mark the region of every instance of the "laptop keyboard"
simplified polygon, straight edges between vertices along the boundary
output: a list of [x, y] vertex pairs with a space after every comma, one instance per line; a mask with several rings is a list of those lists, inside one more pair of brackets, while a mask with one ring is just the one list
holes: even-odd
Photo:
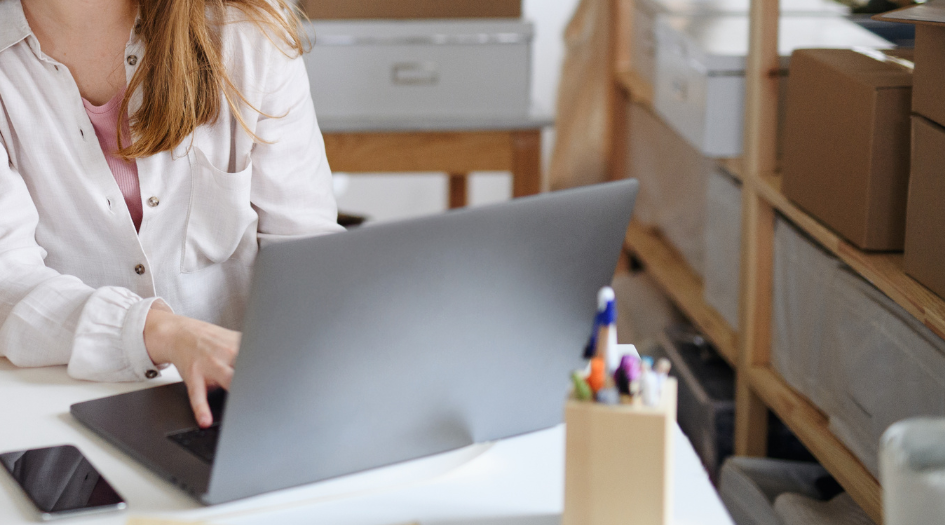
[[171, 440], [178, 444], [208, 464], [212, 464], [214, 460], [216, 448], [219, 436], [219, 423], [214, 423], [211, 427], [204, 429], [199, 428], [195, 429], [180, 431], [166, 436]]
[[193, 428], [185, 429], [168, 434], [167, 438], [181, 446], [205, 462], [212, 465], [214, 460], [219, 436], [219, 426], [222, 419], [227, 397], [226, 391], [222, 389], [216, 389], [208, 392], [207, 399], [215, 423], [207, 429]]

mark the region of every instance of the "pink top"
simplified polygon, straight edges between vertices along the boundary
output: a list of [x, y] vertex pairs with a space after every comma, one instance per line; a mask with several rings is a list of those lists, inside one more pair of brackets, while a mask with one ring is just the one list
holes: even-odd
[[[135, 161], [128, 161], [116, 156], [118, 149], [117, 136], [116, 132], [119, 119], [119, 113], [125, 90], [123, 89], [103, 106], [95, 106], [83, 98], [84, 105], [95, 131], [109, 167], [121, 191], [136, 229], [140, 228], [143, 212], [137, 166]], [[121, 118], [123, 137], [130, 137], [130, 127], [128, 117], [126, 113]]]

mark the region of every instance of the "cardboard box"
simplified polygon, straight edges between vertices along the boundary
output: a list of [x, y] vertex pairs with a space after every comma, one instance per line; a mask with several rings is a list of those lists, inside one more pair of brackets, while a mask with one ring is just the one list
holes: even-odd
[[887, 59], [879, 52], [825, 49], [811, 49], [794, 52], [788, 86], [782, 166], [784, 194], [862, 250], [903, 250], [906, 210], [909, 175], [909, 120], [912, 92], [912, 74], [909, 69]]
[[945, 157], [945, 128], [938, 125], [920, 116], [913, 116], [912, 174], [909, 190], [906, 230], [904, 270], [910, 275], [940, 296], [945, 298], [945, 226]]
[[459, 18], [521, 18], [521, 0], [299, 0], [299, 6], [312, 20], [365, 19], [414, 19]]
[[915, 55], [915, 67], [913, 97], [913, 111], [941, 125], [945, 125], [945, 99], [940, 94], [945, 87], [945, 24], [945, 0], [935, 0], [930, 2], [900, 9], [876, 16], [877, 20], [912, 24], [916, 24]]

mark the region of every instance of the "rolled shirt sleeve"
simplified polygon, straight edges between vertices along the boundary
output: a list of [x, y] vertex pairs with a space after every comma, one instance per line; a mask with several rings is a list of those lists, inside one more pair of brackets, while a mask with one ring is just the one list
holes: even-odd
[[34, 241], [38, 214], [24, 182], [10, 163], [4, 145], [0, 140], [0, 356], [6, 356], [14, 365], [34, 367], [66, 364], [70, 375], [79, 379], [106, 381], [135, 381], [154, 376], [147, 371], [156, 369], [145, 348], [143, 332], [148, 310], [156, 299], [144, 299], [126, 289], [117, 287], [91, 288], [75, 277], [61, 274], [44, 265], [45, 251]]

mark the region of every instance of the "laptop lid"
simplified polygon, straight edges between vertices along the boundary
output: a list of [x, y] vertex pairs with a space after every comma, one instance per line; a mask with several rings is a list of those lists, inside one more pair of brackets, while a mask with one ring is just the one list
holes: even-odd
[[347, 233], [270, 245], [258, 254], [241, 344], [205, 503], [218, 503], [320, 480], [560, 424], [570, 371], [578, 366], [595, 311], [596, 294], [613, 276], [638, 187], [636, 181], [620, 181], [422, 218], [361, 228]]

